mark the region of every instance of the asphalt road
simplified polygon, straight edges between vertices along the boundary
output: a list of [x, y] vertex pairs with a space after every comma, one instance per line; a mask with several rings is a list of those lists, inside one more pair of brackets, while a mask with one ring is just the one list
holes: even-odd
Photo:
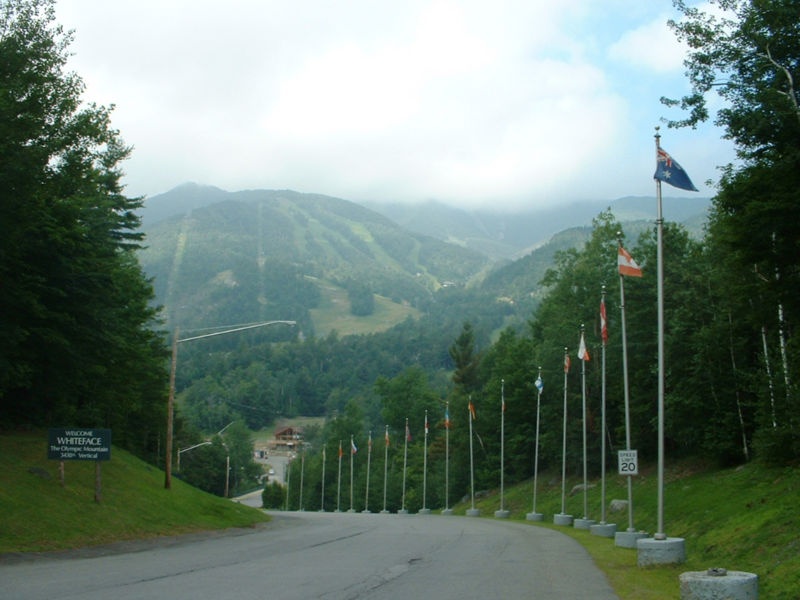
[[4, 600], [73, 600], [143, 600], [150, 599], [193, 600], [213, 599], [270, 600], [370, 600], [424, 598], [463, 600], [493, 598], [552, 600], [610, 600], [618, 598], [578, 542], [554, 530], [506, 521], [458, 516], [289, 512], [274, 514], [274, 522], [258, 529], [189, 536], [82, 551], [53, 554], [0, 562], [0, 597]]

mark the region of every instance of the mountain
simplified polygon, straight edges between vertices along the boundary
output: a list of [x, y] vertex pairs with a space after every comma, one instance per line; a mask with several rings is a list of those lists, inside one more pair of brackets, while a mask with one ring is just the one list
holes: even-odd
[[[592, 219], [608, 207], [620, 222], [637, 221], [656, 221], [656, 197], [624, 197], [610, 202], [576, 202], [554, 207], [519, 210], [507, 212], [483, 209], [466, 210], [431, 201], [419, 204], [393, 204], [365, 203], [367, 207], [388, 217], [408, 230], [477, 250], [494, 259], [518, 259], [547, 242], [553, 235], [570, 228], [591, 225]], [[707, 198], [664, 197], [662, 203], [663, 216], [666, 220], [686, 224], [692, 233], [700, 234], [711, 201]]]
[[[367, 317], [375, 312], [373, 294], [382, 299], [381, 308], [388, 310], [387, 304], [416, 308], [424, 307], [436, 290], [448, 285], [464, 286], [491, 266], [491, 259], [479, 252], [404, 229], [386, 217], [357, 204], [328, 196], [287, 191], [254, 190], [237, 192], [187, 185], [147, 200], [143, 214], [143, 227], [147, 246], [139, 256], [146, 273], [153, 278], [158, 301], [166, 306], [169, 317], [177, 322], [195, 326], [290, 318], [304, 323], [304, 332], [314, 331], [310, 312], [326, 302], [353, 305], [366, 304], [361, 310]], [[396, 311], [391, 311], [398, 319], [409, 314]]]

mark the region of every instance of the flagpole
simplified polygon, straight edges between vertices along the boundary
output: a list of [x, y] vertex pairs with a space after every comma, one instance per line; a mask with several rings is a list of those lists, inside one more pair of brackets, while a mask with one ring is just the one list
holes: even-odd
[[500, 509], [496, 511], [494, 516], [497, 518], [508, 518], [509, 514], [509, 510], [505, 510], [504, 503], [504, 430], [505, 410], [504, 387], [504, 379], [501, 379], [501, 455], [500, 478]]
[[369, 488], [370, 470], [372, 447], [372, 430], [369, 431], [368, 444], [367, 464], [366, 479], [365, 506], [363, 513], [369, 513]]
[[538, 392], [537, 397], [536, 419], [534, 465], [533, 499], [532, 504], [532, 512], [526, 515], [526, 520], [535, 521], [540, 521], [544, 518], [542, 514], [536, 512], [538, 476], [538, 464], [539, 442], [540, 420], [540, 404], [543, 387], [543, 382], [541, 376], [542, 369], [539, 365], [538, 374], [535, 384]]
[[468, 407], [469, 415], [469, 440], [470, 462], [470, 486], [471, 508], [466, 511], [466, 516], [471, 516], [476, 517], [480, 515], [480, 510], [475, 508], [474, 477], [473, 439], [473, 432], [474, 406], [470, 395]]
[[[653, 537], [658, 540], [665, 540], [667, 536], [664, 532], [664, 406], [665, 397], [664, 350], [664, 299], [663, 230], [662, 193], [661, 181], [656, 178], [657, 204], [657, 307], [658, 315], [657, 319], [658, 327], [658, 446], [657, 521], [657, 530]], [[656, 151], [656, 157], [660, 146], [660, 135], [657, 128], [655, 137]]]
[[658, 473], [657, 530], [652, 539], [637, 539], [638, 561], [640, 566], [652, 564], [675, 564], [685, 561], [685, 540], [681, 538], [668, 538], [665, 532], [664, 521], [664, 474], [665, 452], [664, 448], [665, 426], [665, 371], [664, 330], [665, 326], [664, 309], [664, 271], [662, 189], [661, 183], [662, 179], [681, 189], [697, 191], [686, 173], [660, 146], [659, 127], [656, 127], [655, 139], [656, 161], [656, 172], [654, 176], [656, 183], [657, 209], [657, 278], [658, 320]]
[[583, 475], [583, 519], [576, 519], [574, 524], [576, 528], [588, 529], [594, 521], [589, 519], [588, 514], [588, 498], [587, 449], [587, 409], [586, 386], [586, 372], [587, 352], [585, 344], [585, 326], [581, 323], [581, 335], [579, 353], [579, 358], [581, 362], [581, 375], [582, 389], [581, 393], [582, 401], [582, 441]]
[[321, 497], [320, 508], [319, 512], [324, 512], [325, 488], [325, 479], [326, 457], [326, 447], [327, 446], [323, 445], [322, 452], [322, 467], [321, 490]]
[[[620, 285], [620, 300], [621, 322], [623, 373], [626, 446], [627, 451], [631, 451], [630, 397], [627, 349], [626, 320], [626, 312], [624, 286], [624, 276], [620, 271], [619, 275]], [[628, 526], [627, 531], [631, 533], [635, 532], [634, 521], [633, 495], [632, 490], [632, 476], [628, 474], [627, 479], [628, 513]], [[617, 232], [619, 237], [618, 242], [621, 248], [621, 232]]]
[[291, 462], [291, 455], [288, 461], [287, 459], [286, 476], [286, 494], [285, 511], [289, 512], [290, 498]]
[[381, 514], [388, 514], [387, 505], [387, 493], [388, 471], [388, 459], [389, 437], [389, 430], [388, 423], [385, 427], [385, 441], [384, 464], [383, 493], [383, 506]]
[[406, 487], [407, 452], [409, 431], [408, 418], [406, 418], [405, 429], [405, 434], [403, 468], [402, 488], [401, 503], [401, 508], [398, 514], [407, 514], [408, 512], [405, 507]]
[[567, 346], [564, 349], [564, 382], [563, 387], [564, 391], [563, 402], [563, 422], [562, 445], [562, 469], [561, 478], [562, 482], [561, 499], [561, 512], [554, 516], [554, 524], [561, 525], [571, 525], [573, 521], [572, 516], [565, 513], [565, 507], [566, 465], [566, 450], [567, 428], [567, 412], [568, 382], [568, 374], [570, 365], [570, 361]]
[[340, 512], [341, 492], [341, 481], [342, 459], [342, 453], [343, 455], [341, 439], [339, 440], [338, 459], [338, 466], [337, 489], [337, 505], [336, 512]]
[[599, 523], [590, 526], [590, 533], [604, 537], [614, 537], [616, 532], [616, 524], [610, 524], [606, 522], [606, 469], [607, 419], [606, 415], [607, 399], [606, 356], [606, 351], [608, 336], [607, 314], [605, 304], [606, 286], [602, 284], [601, 291], [600, 314], [601, 332], [601, 369], [602, 373], [601, 382], [601, 469], [601, 518]]
[[350, 455], [350, 507], [348, 512], [355, 512], [354, 507], [353, 498], [354, 494], [353, 485], [353, 467], [355, 451], [353, 436], [351, 434]]
[[445, 440], [446, 452], [445, 475], [445, 508], [441, 514], [444, 515], [452, 515], [453, 513], [449, 506], [449, 432], [450, 428], [449, 405], [449, 401], [446, 402], [445, 417]]
[[423, 501], [422, 508], [418, 514], [430, 514], [431, 510], [426, 507], [427, 483], [427, 450], [429, 429], [428, 418], [428, 412], [426, 408], [425, 412], [424, 431], [424, 448], [423, 481]]
[[299, 501], [298, 510], [303, 512], [303, 497], [304, 475], [305, 452], [303, 449], [301, 456], [301, 473], [300, 486]]

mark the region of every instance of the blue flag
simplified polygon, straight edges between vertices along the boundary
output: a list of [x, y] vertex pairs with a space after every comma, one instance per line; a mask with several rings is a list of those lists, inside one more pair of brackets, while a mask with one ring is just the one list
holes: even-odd
[[678, 188], [690, 191], [698, 191], [683, 168], [665, 151], [659, 147], [657, 150], [657, 167], [653, 178], [667, 183]]
[[541, 376], [539, 376], [535, 381], [535, 385], [538, 390], [539, 393], [542, 393], [544, 385]]

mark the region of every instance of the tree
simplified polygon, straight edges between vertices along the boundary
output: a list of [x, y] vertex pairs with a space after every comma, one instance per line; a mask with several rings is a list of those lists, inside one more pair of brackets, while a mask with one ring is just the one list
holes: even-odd
[[760, 355], [763, 340], [765, 361], [771, 355], [779, 359], [773, 363], [782, 376], [772, 377], [773, 373], [759, 372], [760, 379], [771, 381], [761, 391], [761, 414], [773, 416], [775, 434], [784, 429], [787, 438], [777, 444], [800, 454], [796, 417], [797, 409], [795, 376], [800, 360], [791, 338], [800, 314], [800, 299], [795, 291], [800, 287], [800, 105], [796, 86], [800, 75], [800, 29], [797, 25], [797, 3], [793, 0], [718, 0], [714, 2], [722, 11], [715, 14], [686, 6], [682, 1], [674, 2], [685, 18], [670, 23], [679, 38], [688, 44], [690, 51], [685, 63], [693, 92], [679, 101], [663, 99], [664, 103], [690, 111], [685, 119], [668, 122], [670, 126], [693, 126], [710, 118], [707, 97], [714, 91], [723, 101], [715, 119], [735, 145], [740, 163], [724, 167], [709, 226], [709, 244], [719, 247], [718, 253], [728, 257], [729, 283], [749, 278], [759, 285], [753, 290], [759, 301], [753, 305], [748, 299], [731, 310], [750, 325], [750, 356]]
[[154, 332], [156, 314], [151, 284], [144, 276], [134, 253], [142, 238], [136, 213], [142, 201], [123, 196], [119, 165], [131, 152], [110, 124], [111, 109], [82, 103], [83, 82], [76, 74], [64, 72], [72, 36], [54, 22], [54, 0], [2, 0], [0, 6], [0, 187], [4, 191], [0, 209], [0, 277], [4, 288], [0, 300], [0, 394], [4, 408], [2, 420], [32, 424], [69, 423], [114, 428], [114, 442], [142, 454], [155, 448], [164, 405], [166, 354], [162, 337]]

